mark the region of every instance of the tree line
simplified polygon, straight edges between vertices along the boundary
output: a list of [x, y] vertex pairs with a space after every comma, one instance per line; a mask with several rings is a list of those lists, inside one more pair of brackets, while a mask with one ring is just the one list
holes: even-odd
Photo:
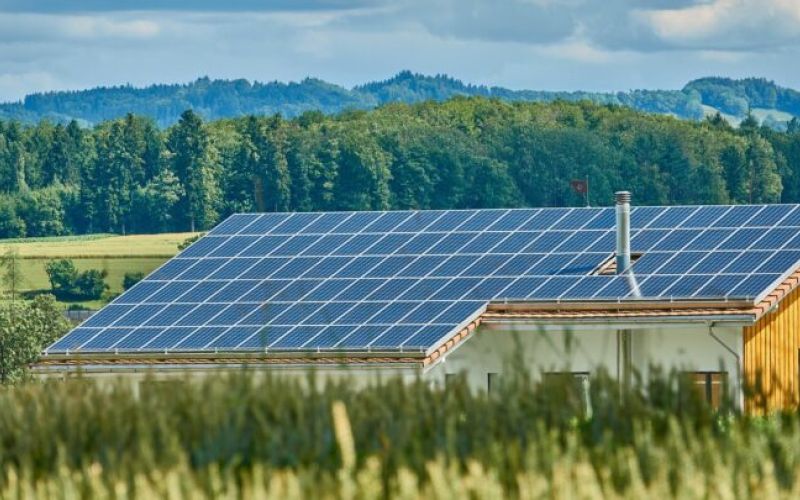
[[[321, 111], [327, 114], [335, 114], [350, 109], [371, 109], [381, 105], [399, 102], [410, 104], [429, 100], [442, 101], [458, 96], [475, 96], [513, 101], [547, 102], [562, 100], [575, 102], [585, 100], [600, 104], [622, 105], [647, 112], [665, 114], [693, 120], [703, 120], [709, 105], [735, 118], [743, 118], [752, 108], [765, 108], [800, 116], [800, 92], [764, 79], [751, 78], [736, 80], [725, 78], [703, 78], [692, 81], [680, 90], [651, 90], [643, 89], [620, 92], [516, 90], [495, 86], [472, 85], [442, 74], [431, 76], [402, 71], [386, 80], [367, 83], [350, 89], [314, 78], [307, 78], [299, 82], [252, 82], [242, 79], [232, 80], [201, 78], [185, 84], [160, 84], [139, 88], [130, 86], [102, 87], [78, 91], [60, 91], [30, 94], [22, 102], [0, 103], [0, 119], [18, 119], [33, 124], [45, 118], [66, 125], [71, 118], [92, 125], [130, 113], [151, 117], [161, 128], [175, 125], [184, 110], [191, 109], [208, 120], [238, 117], [250, 114], [265, 115], [279, 114], [288, 118], [296, 117], [307, 111]], [[785, 122], [779, 113], [776, 118], [768, 116], [762, 118], [775, 128], [785, 129]]]
[[176, 125], [162, 130], [149, 118], [129, 115], [85, 129], [74, 122], [64, 125], [44, 121], [30, 127], [14, 121], [0, 122], [0, 238], [31, 237], [104, 232], [133, 233], [207, 230], [231, 213], [254, 211], [364, 210], [541, 206], [580, 206], [583, 197], [570, 191], [569, 179], [589, 177], [592, 204], [610, 204], [615, 189], [631, 189], [636, 204], [702, 204], [800, 202], [800, 127], [795, 119], [784, 133], [760, 126], [751, 118], [734, 130], [719, 116], [698, 123], [643, 113], [626, 108], [585, 102], [513, 103], [477, 97], [452, 99], [444, 103], [390, 104], [371, 111], [351, 111], [332, 116], [310, 111], [292, 119], [252, 116], [206, 122], [193, 111], [185, 111]]

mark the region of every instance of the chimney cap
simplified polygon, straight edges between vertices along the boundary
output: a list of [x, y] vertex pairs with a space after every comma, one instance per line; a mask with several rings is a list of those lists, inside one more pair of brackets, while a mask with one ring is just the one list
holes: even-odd
[[631, 195], [630, 191], [619, 191], [615, 192], [615, 198], [616, 204], [629, 204], [631, 200]]

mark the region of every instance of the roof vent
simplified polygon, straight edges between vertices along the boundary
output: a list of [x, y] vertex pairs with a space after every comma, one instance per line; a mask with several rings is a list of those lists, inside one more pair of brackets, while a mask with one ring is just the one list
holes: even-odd
[[616, 273], [621, 274], [628, 270], [631, 265], [630, 240], [630, 207], [631, 193], [628, 191], [619, 191], [615, 193], [616, 208]]

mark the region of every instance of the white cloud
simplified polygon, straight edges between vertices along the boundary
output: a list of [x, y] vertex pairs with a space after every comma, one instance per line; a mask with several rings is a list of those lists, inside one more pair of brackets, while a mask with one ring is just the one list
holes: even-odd
[[704, 49], [757, 50], [762, 48], [800, 43], [800, 3], [796, 0], [714, 0], [713, 2], [679, 9], [641, 10], [633, 13], [633, 17], [649, 28], [666, 44], [677, 47]]
[[21, 42], [25, 41], [38, 42], [52, 40], [68, 41], [73, 40], [139, 40], [156, 38], [160, 33], [161, 29], [157, 20], [142, 15], [54, 15], [50, 14], [6, 13], [0, 12], [0, 42]]
[[[71, 8], [60, 13], [54, 0], [52, 10], [0, 12], [0, 100], [18, 99], [33, 91], [131, 83], [135, 85], [190, 81], [200, 76], [288, 81], [313, 76], [348, 86], [390, 76], [403, 68], [430, 74], [447, 73], [470, 82], [521, 88], [561, 90], [625, 90], [629, 88], [679, 88], [690, 79], [711, 74], [735, 76], [763, 76], [800, 88], [800, 73], [796, 68], [799, 50], [800, 0], [556, 0], [361, 0], [353, 5], [343, 0], [294, 2], [281, 0], [281, 8], [244, 11], [240, 9], [194, 9], [195, 5], [211, 5], [209, 0], [199, 4], [170, 0], [171, 10], [99, 10]], [[82, 0], [74, 3], [86, 6], [103, 2]]]

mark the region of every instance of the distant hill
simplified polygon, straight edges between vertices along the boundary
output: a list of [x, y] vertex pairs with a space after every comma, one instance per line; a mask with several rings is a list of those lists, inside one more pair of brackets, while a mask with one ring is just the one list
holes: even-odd
[[334, 113], [349, 109], [368, 109], [390, 102], [410, 103], [428, 100], [444, 100], [459, 95], [492, 97], [510, 101], [589, 100], [596, 103], [621, 105], [648, 112], [673, 115], [680, 118], [697, 120], [717, 112], [733, 123], [741, 121], [749, 111], [760, 121], [781, 130], [792, 117], [800, 116], [800, 92], [779, 86], [765, 79], [753, 78], [738, 80], [723, 78], [703, 78], [689, 82], [682, 90], [635, 90], [612, 93], [511, 90], [506, 88], [471, 85], [445, 75], [427, 76], [404, 71], [387, 80], [369, 83], [349, 89], [317, 79], [310, 78], [290, 83], [275, 82], [263, 83], [244, 80], [214, 80], [202, 78], [188, 84], [156, 85], [140, 88], [130, 86], [104, 87], [80, 91], [64, 91], [30, 94], [21, 102], [0, 104], [0, 119], [15, 119], [27, 122], [35, 122], [45, 119], [60, 122], [75, 120], [87, 126], [130, 113], [152, 117], [162, 128], [174, 124], [183, 110], [191, 108], [207, 119], [227, 118], [250, 114], [265, 115], [279, 114], [292, 118], [307, 111]]

